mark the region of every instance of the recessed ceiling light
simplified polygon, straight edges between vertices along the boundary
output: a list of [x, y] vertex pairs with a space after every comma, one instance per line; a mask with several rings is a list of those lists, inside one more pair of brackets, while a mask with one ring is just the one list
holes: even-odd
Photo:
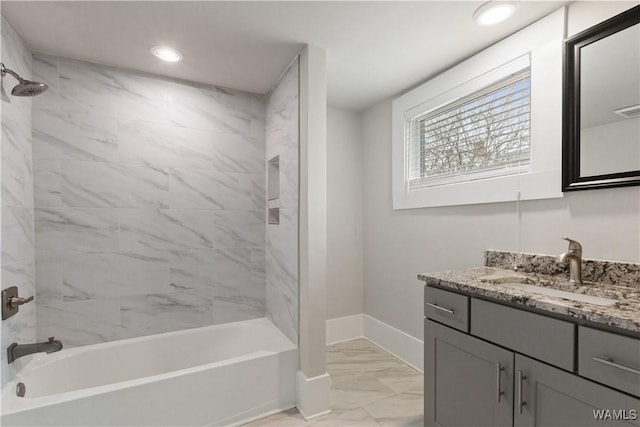
[[517, 5], [513, 2], [505, 1], [488, 1], [480, 6], [475, 12], [473, 16], [477, 23], [482, 26], [488, 26], [496, 24], [505, 20], [514, 14]]
[[164, 61], [169, 62], [177, 62], [183, 60], [183, 55], [177, 50], [170, 47], [164, 46], [155, 46], [150, 49], [152, 54]]

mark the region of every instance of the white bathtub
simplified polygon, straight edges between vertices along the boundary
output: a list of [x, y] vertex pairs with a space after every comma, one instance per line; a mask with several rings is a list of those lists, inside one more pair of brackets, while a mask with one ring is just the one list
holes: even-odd
[[[16, 376], [2, 391], [2, 426], [22, 425], [53, 426], [181, 426], [234, 425], [295, 406], [295, 378], [298, 362], [296, 346], [265, 318], [62, 350], [56, 353], [27, 356], [15, 361]], [[16, 396], [16, 385], [21, 382], [26, 385], [26, 397]]]

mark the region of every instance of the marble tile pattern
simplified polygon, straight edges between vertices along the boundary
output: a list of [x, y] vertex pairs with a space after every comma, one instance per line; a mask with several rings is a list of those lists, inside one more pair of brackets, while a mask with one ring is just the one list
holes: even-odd
[[[31, 130], [32, 114], [32, 98], [11, 96], [11, 90], [18, 82], [8, 74], [2, 78], [1, 91], [1, 146], [0, 171], [1, 175], [0, 218], [1, 251], [0, 258], [0, 280], [2, 289], [12, 286], [18, 286], [20, 296], [27, 297], [35, 294], [33, 172], [33, 156]], [[0, 358], [2, 386], [7, 382], [9, 376], [5, 349], [13, 342], [26, 343], [35, 341], [36, 314], [35, 302], [22, 306], [17, 314], [1, 323], [1, 345]], [[26, 79], [32, 79], [32, 65], [31, 54], [20, 37], [3, 17], [1, 19], [1, 40], [0, 59], [5, 65]]]
[[327, 368], [332, 380], [330, 395], [330, 414], [306, 422], [296, 408], [247, 424], [246, 427], [305, 426], [323, 427], [336, 426], [355, 427], [396, 426], [419, 427], [423, 426], [423, 390], [424, 376], [364, 338], [327, 346]]
[[[476, 295], [549, 312], [597, 324], [601, 324], [634, 332], [640, 332], [640, 289], [632, 287], [586, 282], [582, 285], [569, 284], [567, 277], [517, 271], [492, 267], [479, 267], [467, 269], [423, 274], [418, 275], [418, 279], [425, 281], [428, 286], [435, 286], [472, 295]], [[604, 306], [557, 297], [500, 285], [516, 281], [575, 293], [607, 298], [617, 300], [612, 306]]]
[[[558, 262], [555, 256], [503, 251], [489, 250], [485, 252], [485, 266], [516, 270], [527, 273], [536, 273], [554, 276], [567, 276], [569, 271], [568, 264], [562, 264]], [[631, 287], [640, 289], [640, 264], [590, 259], [582, 259], [582, 275], [584, 281]]]
[[280, 224], [266, 224], [266, 248], [265, 252], [266, 278], [266, 314], [281, 331], [294, 343], [298, 343], [298, 202], [299, 110], [299, 67], [297, 58], [284, 74], [282, 78], [268, 96], [266, 110], [266, 161], [279, 155], [279, 177], [280, 187], [278, 199], [268, 201], [268, 206], [280, 209]]
[[33, 59], [33, 77], [48, 84], [51, 89], [33, 101], [33, 157], [35, 212], [31, 215], [35, 226], [35, 242], [38, 338], [58, 336], [66, 346], [76, 346], [266, 316], [265, 197], [265, 100], [262, 96], [189, 83], [37, 53]]

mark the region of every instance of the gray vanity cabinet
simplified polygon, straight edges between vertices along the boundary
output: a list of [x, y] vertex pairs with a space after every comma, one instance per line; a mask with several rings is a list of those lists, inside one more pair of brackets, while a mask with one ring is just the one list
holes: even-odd
[[[425, 426], [490, 426], [541, 427], [572, 426], [579, 427], [640, 426], [640, 400], [632, 395], [639, 395], [637, 373], [639, 344], [638, 340], [577, 325], [570, 322], [442, 290], [427, 288], [425, 294], [425, 413]], [[577, 367], [574, 360], [580, 360]]]
[[511, 426], [513, 421], [513, 379], [514, 353], [429, 320], [425, 320], [425, 425], [446, 427], [455, 426]]
[[[627, 395], [569, 373], [518, 354], [515, 354], [515, 363], [514, 427], [577, 426], [583, 427], [598, 426], [640, 426], [640, 419], [634, 411], [638, 411], [638, 400]], [[604, 419], [597, 419], [593, 411], [601, 411], [600, 415]], [[616, 412], [606, 412], [607, 408]]]

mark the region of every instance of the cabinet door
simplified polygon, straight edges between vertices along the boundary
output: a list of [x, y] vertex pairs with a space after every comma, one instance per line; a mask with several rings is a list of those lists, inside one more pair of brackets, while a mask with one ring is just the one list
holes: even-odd
[[640, 400], [567, 372], [517, 354], [515, 360], [515, 375], [514, 426], [578, 426], [582, 427], [627, 426], [640, 426]]
[[488, 343], [429, 320], [425, 320], [425, 426], [511, 426], [513, 419], [513, 353]]

